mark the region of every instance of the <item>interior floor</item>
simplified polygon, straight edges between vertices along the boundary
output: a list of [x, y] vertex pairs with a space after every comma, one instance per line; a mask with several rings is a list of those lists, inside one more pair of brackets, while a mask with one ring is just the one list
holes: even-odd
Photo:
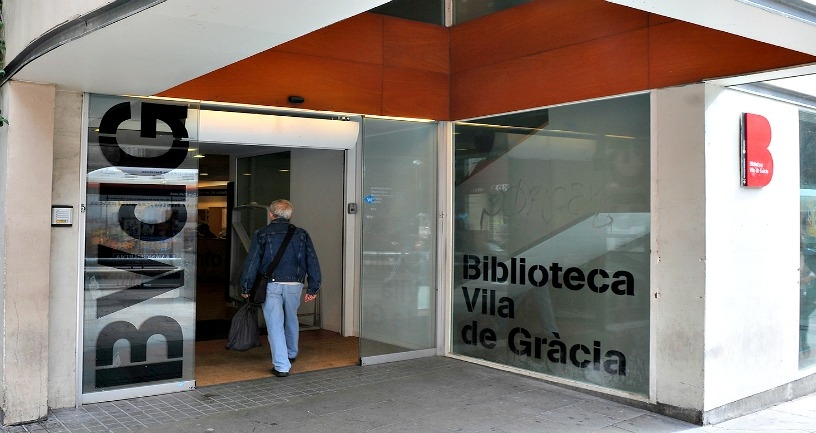
[[[270, 370], [272, 366], [268, 340], [264, 334], [261, 339], [261, 346], [242, 352], [225, 349], [226, 340], [217, 340], [197, 341], [195, 367], [196, 386], [204, 386], [267, 377], [271, 375]], [[297, 359], [290, 370], [293, 374], [316, 370], [355, 365], [359, 363], [358, 350], [358, 339], [354, 337], [342, 337], [339, 333], [323, 330], [310, 330], [300, 332], [299, 351]]]
[[[232, 317], [238, 308], [225, 297], [225, 282], [199, 279], [196, 296], [196, 312], [197, 316], [195, 372], [196, 386], [204, 386], [267, 377], [271, 375], [270, 370], [272, 366], [269, 345], [265, 330], [261, 330], [261, 346], [242, 352], [226, 349], [227, 337]], [[308, 323], [300, 333], [299, 354], [290, 372], [297, 373], [359, 364], [359, 341], [357, 337], [343, 337], [339, 333], [320, 329], [314, 329]]]

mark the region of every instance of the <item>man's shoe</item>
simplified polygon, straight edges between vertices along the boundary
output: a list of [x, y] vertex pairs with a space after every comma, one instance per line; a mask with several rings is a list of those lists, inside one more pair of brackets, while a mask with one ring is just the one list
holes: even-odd
[[288, 358], [290, 363], [291, 364], [295, 363], [295, 362], [297, 358], [295, 357], [293, 358]]
[[271, 373], [278, 377], [287, 377], [289, 374], [289, 372], [283, 372], [277, 371], [274, 367], [272, 370], [271, 368]]

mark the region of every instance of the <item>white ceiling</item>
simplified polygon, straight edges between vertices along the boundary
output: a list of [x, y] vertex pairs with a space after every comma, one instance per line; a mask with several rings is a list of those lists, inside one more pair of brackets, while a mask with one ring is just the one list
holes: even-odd
[[366, 11], [387, 2], [387, 0], [309, 0], [303, 1], [281, 0], [167, 0], [159, 4], [57, 47], [32, 61], [14, 74], [13, 79], [57, 84], [60, 88], [108, 94], [152, 95], [336, 22]]

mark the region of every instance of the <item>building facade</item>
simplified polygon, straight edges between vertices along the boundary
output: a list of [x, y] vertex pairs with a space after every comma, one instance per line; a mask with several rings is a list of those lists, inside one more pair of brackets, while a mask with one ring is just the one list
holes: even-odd
[[[47, 417], [48, 409], [194, 388], [196, 310], [202, 282], [223, 275], [228, 296], [236, 294], [234, 269], [216, 270], [215, 256], [241, 263], [241, 235], [266, 222], [248, 212], [283, 195], [300, 206], [296, 223], [315, 233], [336, 289], [323, 290], [320, 327], [359, 338], [361, 365], [420, 356], [452, 356], [537, 377], [698, 423], [714, 423], [816, 390], [810, 323], [813, 239], [812, 160], [816, 103], [802, 87], [788, 88], [790, 77], [807, 77], [814, 55], [783, 40], [777, 45], [698, 23], [691, 10], [656, 12], [599, 0], [530, 1], [450, 26], [383, 15], [378, 1], [345, 11], [332, 4], [302, 15], [249, 2], [245, 10], [226, 12], [213, 5], [171, 0], [148, 2], [77, 2], [44, 12], [25, 2], [6, 1], [7, 75], [2, 86], [2, 112], [12, 122], [0, 129], [3, 153], [2, 210], [2, 423], [21, 424]], [[153, 45], [126, 38], [133, 27], [142, 33], [177, 28], [176, 39]], [[224, 250], [201, 238], [196, 232], [202, 220], [231, 234]], [[196, 156], [225, 156], [228, 184], [206, 184], [213, 167]], [[195, 15], [214, 13], [222, 44], [194, 38], [214, 23]], [[251, 26], [274, 12], [292, 23], [261, 31]]]

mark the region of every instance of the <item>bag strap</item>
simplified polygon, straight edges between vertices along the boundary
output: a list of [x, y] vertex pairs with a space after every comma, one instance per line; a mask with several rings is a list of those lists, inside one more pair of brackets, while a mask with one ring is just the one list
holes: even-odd
[[289, 224], [289, 228], [288, 229], [285, 237], [275, 256], [264, 274], [269, 279], [280, 261], [285, 250], [287, 246], [293, 235], [296, 228], [293, 224]]

